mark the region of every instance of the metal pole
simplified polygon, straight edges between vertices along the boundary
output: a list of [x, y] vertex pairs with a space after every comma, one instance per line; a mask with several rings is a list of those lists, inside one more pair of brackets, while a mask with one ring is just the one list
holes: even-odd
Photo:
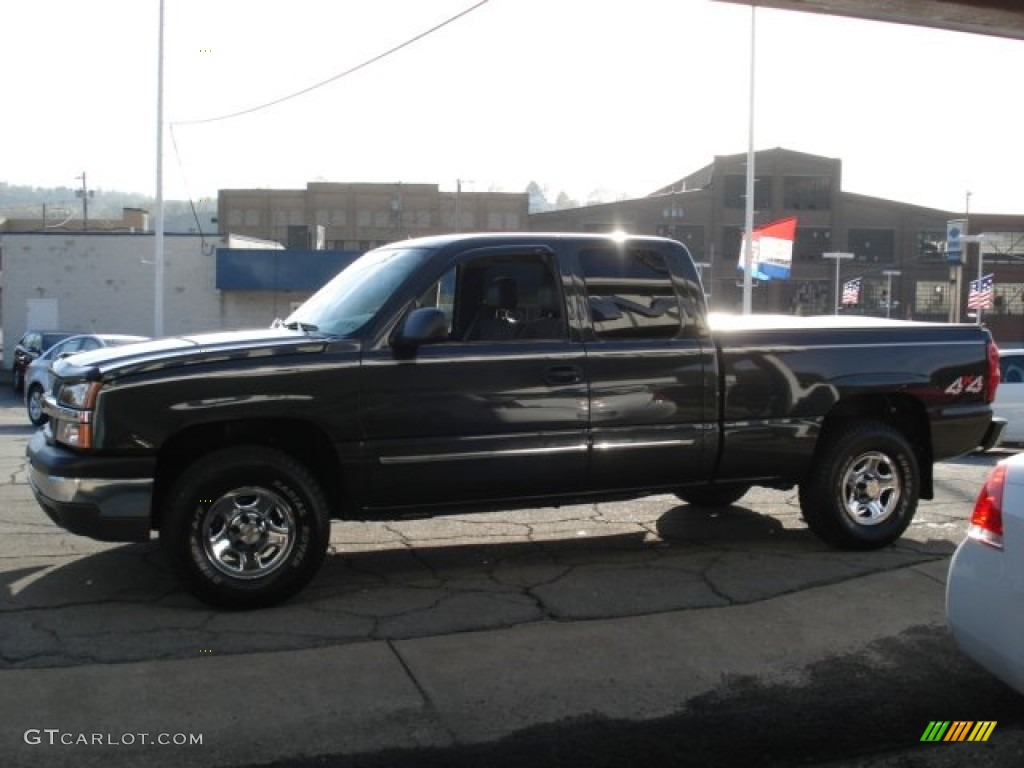
[[750, 63], [749, 102], [748, 151], [747, 156], [745, 226], [746, 237], [743, 257], [744, 269], [742, 314], [747, 315], [752, 313], [752, 291], [753, 287], [752, 268], [754, 201], [755, 171], [754, 132], [755, 84], [755, 33], [756, 5], [751, 5]]
[[840, 261], [854, 258], [854, 253], [830, 252], [821, 254], [823, 258], [835, 260], [836, 267], [835, 274], [835, 287], [834, 314], [839, 316], [840, 298]]
[[164, 212], [163, 189], [163, 91], [164, 69], [164, 0], [160, 0], [159, 5], [158, 75], [157, 96], [156, 188], [154, 250], [154, 336], [158, 338], [164, 334]]
[[[983, 238], [979, 236], [977, 240], [978, 254], [978, 289], [980, 290], [982, 286], [981, 283], [983, 275], [983, 251], [982, 247], [983, 243]], [[982, 313], [983, 311], [980, 305], [976, 310], [976, 325], [982, 325]]]

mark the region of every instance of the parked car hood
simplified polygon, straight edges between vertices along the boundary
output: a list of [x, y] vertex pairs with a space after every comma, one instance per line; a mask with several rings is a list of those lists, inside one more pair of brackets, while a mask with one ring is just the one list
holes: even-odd
[[119, 377], [127, 374], [237, 359], [252, 358], [265, 358], [274, 356], [319, 353], [332, 341], [332, 337], [298, 330], [278, 328], [223, 332], [216, 332], [176, 337], [167, 337], [115, 347], [102, 348], [72, 355], [54, 362], [54, 373], [63, 379], [78, 378], [93, 380]]

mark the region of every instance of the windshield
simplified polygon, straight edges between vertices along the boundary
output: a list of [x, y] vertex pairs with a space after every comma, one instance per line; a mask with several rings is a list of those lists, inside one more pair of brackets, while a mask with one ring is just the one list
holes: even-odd
[[355, 261], [324, 286], [285, 320], [284, 326], [308, 330], [314, 330], [342, 336], [349, 335], [359, 330], [374, 316], [405, 280], [426, 258], [429, 252], [424, 249], [395, 248], [371, 251]]

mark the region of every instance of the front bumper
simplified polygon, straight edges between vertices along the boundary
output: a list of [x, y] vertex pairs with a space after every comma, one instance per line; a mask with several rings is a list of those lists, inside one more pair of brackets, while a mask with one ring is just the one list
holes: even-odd
[[39, 505], [56, 524], [73, 533], [104, 541], [146, 541], [151, 537], [151, 512], [155, 458], [116, 458], [81, 455], [47, 442], [44, 430], [37, 430], [27, 448], [29, 484]]

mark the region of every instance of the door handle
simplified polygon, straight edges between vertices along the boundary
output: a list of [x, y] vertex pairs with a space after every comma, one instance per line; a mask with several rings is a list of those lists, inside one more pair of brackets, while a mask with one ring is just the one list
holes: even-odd
[[556, 366], [548, 368], [545, 372], [544, 381], [550, 385], [563, 385], [580, 383], [583, 379], [582, 370], [576, 366]]

